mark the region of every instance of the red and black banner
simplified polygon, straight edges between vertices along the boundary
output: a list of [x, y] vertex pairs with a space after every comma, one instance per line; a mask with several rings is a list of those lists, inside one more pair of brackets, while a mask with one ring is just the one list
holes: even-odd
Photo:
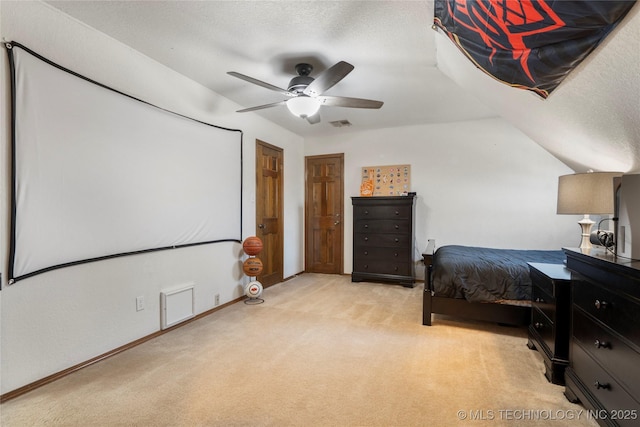
[[533, 91], [545, 99], [579, 63], [586, 58], [621, 20], [635, 4], [635, 0], [582, 1], [550, 0], [435, 0], [434, 21], [467, 56], [478, 67], [498, 80], [512, 86]]

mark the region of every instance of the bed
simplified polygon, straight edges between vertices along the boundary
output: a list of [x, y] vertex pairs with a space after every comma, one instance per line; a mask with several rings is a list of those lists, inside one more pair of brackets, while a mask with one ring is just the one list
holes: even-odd
[[562, 264], [566, 259], [563, 251], [497, 249], [454, 245], [447, 245], [422, 255], [426, 267], [423, 306], [423, 325], [431, 326], [432, 314], [450, 315], [465, 319], [487, 321], [510, 325], [528, 325], [530, 321], [531, 299], [531, 283], [528, 262]]

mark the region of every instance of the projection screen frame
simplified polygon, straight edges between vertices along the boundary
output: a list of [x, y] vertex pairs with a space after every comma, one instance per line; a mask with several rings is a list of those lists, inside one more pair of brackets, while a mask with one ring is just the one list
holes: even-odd
[[[20, 280], [51, 271], [67, 267], [109, 259], [145, 253], [225, 242], [234, 242], [241, 243], [242, 233], [242, 215], [243, 209], [242, 202], [243, 180], [243, 130], [215, 125], [183, 115], [155, 105], [84, 76], [52, 61], [17, 42], [11, 41], [3, 43], [8, 55], [11, 100], [10, 127], [11, 131], [10, 142], [11, 151], [10, 158], [11, 175], [10, 180], [10, 231], [8, 277], [8, 285], [12, 284]], [[141, 249], [71, 261], [49, 266], [17, 276], [15, 276], [15, 264], [17, 237], [16, 230], [18, 197], [16, 172], [17, 166], [16, 146], [17, 142], [16, 133], [17, 100], [16, 73], [13, 51], [14, 48], [19, 48], [38, 59], [58, 69], [92, 84], [145, 105], [149, 107], [190, 121], [221, 130], [239, 133], [239, 174], [238, 178], [240, 194], [239, 199], [239, 238], [228, 238], [213, 240], [192, 242], [181, 244]], [[0, 291], [2, 286], [0, 282]]]

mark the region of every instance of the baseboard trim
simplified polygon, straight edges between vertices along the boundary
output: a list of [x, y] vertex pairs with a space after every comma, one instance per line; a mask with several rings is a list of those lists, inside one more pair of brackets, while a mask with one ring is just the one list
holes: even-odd
[[[132, 348], [159, 336], [214, 313], [228, 306], [244, 300], [247, 296], [243, 296], [221, 305], [213, 308], [197, 315], [192, 318], [164, 330], [160, 330], [102, 354], [93, 358], [63, 370], [16, 389], [0, 395], [0, 403], [13, 399], [66, 376]], [[293, 279], [306, 272], [302, 272], [295, 274], [284, 279], [283, 282]], [[350, 275], [346, 273], [342, 275]]]
[[305, 273], [305, 271], [304, 271], [297, 273], [291, 276], [289, 276], [283, 279], [283, 282], [285, 282], [293, 279]]
[[170, 327], [164, 330], [159, 330], [149, 335], [143, 337], [93, 358], [53, 374], [4, 394], [0, 395], [0, 403], [2, 403], [15, 398], [73, 373], [125, 351], [180, 327], [205, 317], [226, 307], [247, 298], [243, 296], [229, 302], [213, 308], [197, 315], [179, 324]]

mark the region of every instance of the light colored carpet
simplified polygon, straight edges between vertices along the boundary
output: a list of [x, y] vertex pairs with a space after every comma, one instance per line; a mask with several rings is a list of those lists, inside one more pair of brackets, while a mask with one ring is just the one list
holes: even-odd
[[441, 426], [458, 425], [595, 426], [581, 406], [569, 403], [563, 395], [563, 387], [546, 382], [541, 355], [527, 348], [526, 330], [436, 316], [432, 327], [421, 326], [422, 285], [409, 289], [400, 286], [370, 283], [351, 283], [348, 276], [305, 274], [264, 291], [265, 304], [257, 305], [238, 303], [1, 405], [1, 426], [278, 426]]

